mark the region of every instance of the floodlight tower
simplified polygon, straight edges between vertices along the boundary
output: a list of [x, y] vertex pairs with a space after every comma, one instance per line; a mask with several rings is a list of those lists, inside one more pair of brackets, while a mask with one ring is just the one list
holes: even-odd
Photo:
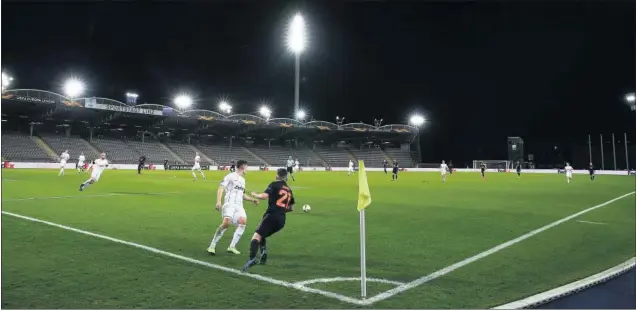
[[139, 95], [136, 93], [127, 92], [126, 95], [126, 103], [134, 105], [136, 104], [137, 99]]
[[636, 94], [634, 93], [629, 93], [625, 95], [625, 100], [630, 107], [631, 111], [636, 111]]
[[345, 117], [342, 117], [336, 116], [336, 123], [338, 126], [342, 126], [342, 125], [344, 121]]
[[186, 94], [179, 94], [181, 95], [177, 95], [174, 99], [174, 103], [177, 108], [182, 111], [183, 111], [191, 106], [193, 102], [192, 97]]
[[232, 110], [232, 106], [226, 101], [221, 101], [219, 104], [219, 110], [223, 113], [230, 115]]
[[268, 121], [270, 119], [272, 112], [270, 108], [265, 105], [264, 105], [259, 109], [259, 113]]
[[374, 117], [374, 123], [375, 127], [380, 127], [383, 121], [383, 119], [375, 119]]
[[73, 102], [75, 98], [76, 98], [84, 92], [85, 86], [83, 82], [80, 79], [76, 78], [70, 78], [65, 82], [64, 87], [64, 92], [71, 100]]
[[3, 91], [7, 89], [12, 82], [13, 81], [13, 77], [12, 77], [7, 74], [3, 72], [2, 71], [1, 78], [1, 90]]
[[301, 121], [303, 121], [306, 117], [307, 115], [305, 111], [303, 110], [298, 110], [296, 113], [295, 118], [296, 116], [296, 120]]
[[295, 86], [294, 109], [294, 116], [299, 112], [299, 97], [300, 63], [300, 55], [305, 50], [307, 43], [306, 26], [304, 18], [300, 14], [296, 14], [289, 24], [287, 32], [287, 47], [295, 56]]

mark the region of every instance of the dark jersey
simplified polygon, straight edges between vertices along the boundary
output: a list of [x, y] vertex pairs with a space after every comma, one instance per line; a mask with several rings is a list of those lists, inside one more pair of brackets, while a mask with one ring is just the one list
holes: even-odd
[[269, 196], [268, 201], [268, 205], [267, 209], [266, 214], [279, 215], [285, 215], [286, 213], [291, 211], [291, 207], [295, 204], [295, 200], [292, 191], [286, 183], [285, 181], [280, 180], [270, 183], [270, 184], [265, 191]]
[[516, 169], [517, 171], [521, 171], [521, 165], [519, 164], [517, 164]]
[[388, 167], [388, 162], [386, 161], [383, 162], [383, 167], [386, 168]]
[[164, 166], [167, 166], [168, 164], [168, 160], [166, 160], [168, 159], [164, 160]]
[[482, 172], [484, 172], [486, 168], [487, 167], [483, 164], [479, 166], [481, 167], [480, 168]]
[[395, 169], [399, 168], [399, 163], [396, 161], [394, 161], [393, 166], [394, 170]]
[[589, 165], [589, 168], [588, 169], [590, 174], [593, 174], [594, 173], [594, 169], [593, 165]]
[[146, 159], [146, 158], [145, 156], [141, 156], [139, 159], [139, 164], [143, 164], [142, 165], [145, 163]]

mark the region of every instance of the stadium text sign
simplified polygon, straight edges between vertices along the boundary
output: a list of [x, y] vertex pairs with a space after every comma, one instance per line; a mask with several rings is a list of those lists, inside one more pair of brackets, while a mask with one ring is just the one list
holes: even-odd
[[104, 104], [100, 104], [93, 101], [87, 99], [85, 103], [85, 107], [87, 108], [105, 110], [115, 111], [120, 112], [133, 113], [151, 115], [155, 115], [159, 116], [164, 115], [162, 111], [147, 109], [125, 106], [119, 106]]
[[[168, 165], [168, 170], [191, 170], [193, 166], [191, 165]], [[204, 170], [210, 170], [210, 166], [206, 165], [200, 165], [201, 169]]]

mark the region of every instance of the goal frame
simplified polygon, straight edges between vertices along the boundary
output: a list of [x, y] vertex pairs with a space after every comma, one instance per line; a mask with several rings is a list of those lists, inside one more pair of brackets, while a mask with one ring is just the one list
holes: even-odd
[[481, 164], [481, 163], [485, 163], [486, 169], [489, 169], [489, 166], [492, 167], [500, 168], [500, 165], [503, 164], [506, 170], [511, 170], [513, 169], [512, 164], [512, 162], [508, 160], [473, 160], [473, 169], [479, 169]]

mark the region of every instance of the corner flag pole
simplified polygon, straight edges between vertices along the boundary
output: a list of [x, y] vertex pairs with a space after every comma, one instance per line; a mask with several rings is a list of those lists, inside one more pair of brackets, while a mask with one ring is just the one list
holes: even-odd
[[359, 185], [358, 204], [357, 208], [360, 214], [360, 251], [361, 279], [361, 294], [362, 298], [367, 298], [367, 293], [366, 262], [366, 240], [365, 209], [371, 202], [371, 198], [365, 170], [364, 161], [360, 160], [359, 163]]

